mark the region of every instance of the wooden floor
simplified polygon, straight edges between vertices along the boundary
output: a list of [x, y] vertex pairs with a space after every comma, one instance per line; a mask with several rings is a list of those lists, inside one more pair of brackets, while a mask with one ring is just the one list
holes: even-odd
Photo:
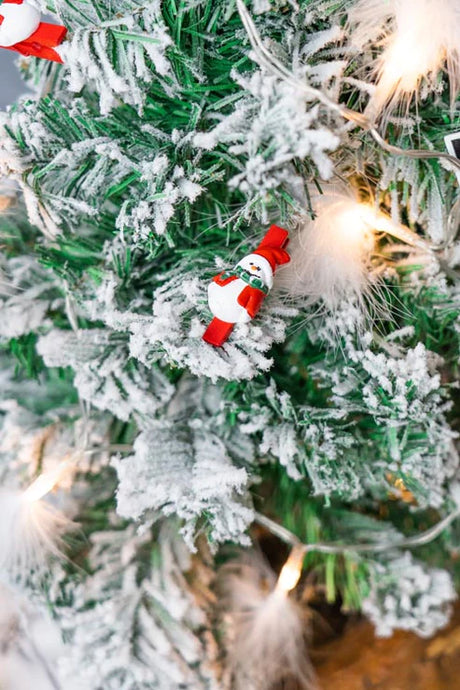
[[336, 639], [315, 647], [312, 652], [320, 690], [460, 690], [460, 604], [455, 609], [451, 624], [432, 639], [425, 640], [409, 633], [399, 632], [389, 639], [375, 638], [372, 626], [364, 620], [352, 621], [347, 623], [342, 634]]

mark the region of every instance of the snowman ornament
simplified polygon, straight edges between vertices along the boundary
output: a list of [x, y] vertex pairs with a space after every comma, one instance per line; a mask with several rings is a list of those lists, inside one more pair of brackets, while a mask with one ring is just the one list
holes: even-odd
[[68, 30], [63, 26], [42, 22], [40, 13], [35, 7], [24, 0], [4, 0], [0, 5], [0, 47], [15, 51], [25, 56], [34, 56], [57, 62], [62, 62], [61, 56], [54, 49], [61, 44]]
[[290, 256], [285, 249], [289, 240], [287, 231], [273, 224], [259, 245], [253, 252], [242, 259], [233, 270], [223, 272], [215, 276], [208, 287], [208, 301], [210, 309], [214, 317], [203, 335], [203, 339], [208, 343], [217, 347], [222, 346], [229, 336], [235, 324], [249, 322], [258, 312], [264, 299], [272, 287], [274, 274], [278, 266], [290, 262]]

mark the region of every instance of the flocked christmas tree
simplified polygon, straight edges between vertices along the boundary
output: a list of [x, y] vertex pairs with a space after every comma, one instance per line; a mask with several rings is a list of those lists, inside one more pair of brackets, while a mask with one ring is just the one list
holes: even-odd
[[[338, 602], [344, 611], [363, 611], [383, 636], [400, 627], [427, 636], [447, 623], [458, 573], [458, 468], [455, 397], [460, 339], [456, 233], [460, 222], [456, 161], [445, 150], [460, 124], [456, 101], [460, 84], [460, 9], [457, 0], [253, 0], [246, 3], [229, 0], [44, 0], [31, 3], [3, 0], [0, 44], [17, 52], [21, 74], [33, 92], [1, 114], [0, 416], [0, 686], [7, 688], [82, 688], [86, 690], [269, 689], [293, 676], [301, 688], [315, 685], [304, 641], [308, 601]], [[270, 567], [257, 550], [272, 533]], [[49, 29], [37, 10], [52, 14], [60, 29]], [[299, 599], [306, 580], [311, 594]], [[455, 135], [447, 147], [455, 155]]]

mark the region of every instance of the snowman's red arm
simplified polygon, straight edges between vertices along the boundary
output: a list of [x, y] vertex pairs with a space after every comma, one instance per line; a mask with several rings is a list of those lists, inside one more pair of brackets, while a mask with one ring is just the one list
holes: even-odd
[[66, 27], [41, 22], [37, 30], [27, 39], [7, 48], [27, 57], [31, 56], [45, 59], [51, 61], [62, 63], [62, 59], [58, 53], [53, 49], [61, 44], [67, 32]]
[[265, 295], [262, 291], [249, 285], [244, 288], [238, 297], [237, 302], [244, 308], [245, 308], [251, 318], [252, 318], [256, 315], [260, 308], [264, 299]]
[[[25, 40], [6, 48], [25, 56], [32, 56], [41, 58], [56, 62], [63, 63], [62, 59], [54, 49], [62, 43], [67, 33], [67, 28], [64, 26], [41, 22], [35, 32]], [[23, 0], [3, 0], [3, 4], [14, 4], [18, 5], [22, 4]]]
[[221, 278], [224, 272], [221, 272], [213, 278], [213, 282], [214, 282], [220, 286], [224, 286], [231, 282], [232, 282], [237, 279], [238, 275], [232, 275], [224, 279]]
[[210, 323], [202, 337], [208, 343], [216, 347], [222, 346], [227, 340], [233, 330], [234, 324], [222, 321], [215, 316]]

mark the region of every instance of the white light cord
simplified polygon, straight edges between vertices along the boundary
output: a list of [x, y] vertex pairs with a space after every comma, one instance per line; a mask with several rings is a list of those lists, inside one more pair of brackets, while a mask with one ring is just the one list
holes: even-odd
[[460, 508], [457, 509], [430, 528], [414, 536], [384, 543], [365, 543], [347, 544], [325, 543], [320, 542], [316, 543], [304, 544], [290, 531], [262, 514], [256, 512], [255, 521], [264, 527], [284, 542], [296, 547], [303, 546], [305, 553], [312, 552], [331, 554], [340, 554], [352, 552], [358, 553], [367, 552], [380, 553], [394, 549], [403, 548], [411, 548], [427, 544], [433, 541], [456, 519], [460, 516]]
[[460, 170], [460, 160], [449, 154], [443, 152], [418, 149], [403, 149], [386, 142], [375, 128], [373, 123], [364, 115], [335, 102], [320, 90], [306, 84], [299, 79], [266, 49], [243, 0], [237, 0], [237, 6], [240, 17], [258, 61], [276, 76], [295, 87], [303, 90], [306, 94], [315, 98], [332, 110], [369, 132], [376, 142], [381, 148], [395, 156], [404, 156], [417, 159], [442, 159], [450, 163], [456, 168]]

